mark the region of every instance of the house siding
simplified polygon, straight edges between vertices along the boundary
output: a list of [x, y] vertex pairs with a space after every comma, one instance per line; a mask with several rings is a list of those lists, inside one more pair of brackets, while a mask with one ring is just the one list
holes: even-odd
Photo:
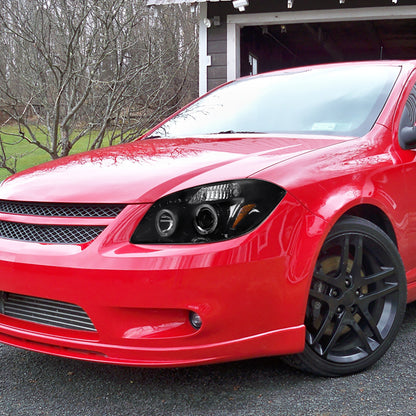
[[207, 88], [209, 90], [227, 81], [227, 32], [226, 24], [223, 23], [219, 26], [214, 26], [208, 30], [208, 39], [207, 52], [210, 57], [211, 55], [211, 65], [207, 69]]

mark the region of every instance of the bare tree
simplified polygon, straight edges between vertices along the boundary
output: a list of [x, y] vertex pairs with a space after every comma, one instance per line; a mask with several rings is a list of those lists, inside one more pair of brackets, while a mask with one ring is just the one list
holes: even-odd
[[[20, 126], [18, 136], [44, 150], [54, 159], [68, 154], [75, 143], [86, 136], [90, 137], [89, 148], [101, 147], [105, 137], [109, 138], [109, 144], [131, 140], [196, 95], [196, 16], [187, 8], [173, 6], [162, 9], [148, 9], [142, 0], [2, 0], [0, 7], [0, 109]], [[11, 172], [15, 170], [0, 143], [0, 164]], [[45, 139], [39, 139], [40, 131]]]

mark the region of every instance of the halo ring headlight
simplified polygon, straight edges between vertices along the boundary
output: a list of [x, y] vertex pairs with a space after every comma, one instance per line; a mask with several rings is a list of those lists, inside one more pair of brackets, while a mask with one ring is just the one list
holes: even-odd
[[173, 192], [162, 197], [154, 202], [140, 221], [133, 234], [130, 241], [134, 244], [198, 244], [218, 242], [235, 238], [252, 231], [266, 219], [285, 196], [286, 192], [283, 188], [273, 183], [256, 179], [232, 179], [234, 180], [205, 184]]
[[158, 234], [162, 237], [169, 237], [173, 235], [176, 230], [178, 221], [177, 217], [175, 213], [168, 209], [163, 209], [158, 212], [156, 216], [155, 223]]
[[202, 235], [207, 235], [213, 233], [216, 229], [219, 221], [218, 214], [214, 207], [208, 204], [203, 204], [198, 206], [195, 212], [194, 224], [198, 233]]

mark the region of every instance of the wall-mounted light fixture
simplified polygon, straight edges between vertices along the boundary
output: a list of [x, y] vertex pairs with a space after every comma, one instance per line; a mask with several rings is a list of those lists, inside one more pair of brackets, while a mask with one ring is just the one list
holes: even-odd
[[234, 8], [238, 9], [241, 12], [245, 11], [245, 7], [249, 6], [249, 4], [248, 0], [234, 0], [233, 3]]
[[214, 16], [214, 17], [210, 19], [211, 18], [204, 18], [203, 20], [203, 24], [208, 28], [209, 28], [213, 25], [216, 26], [220, 26], [221, 23], [220, 16]]
[[287, 5], [288, 8], [292, 8], [294, 3], [294, 0], [288, 0]]
[[203, 24], [208, 28], [210, 28], [212, 24], [211, 20], [208, 18], [204, 18], [203, 20]]

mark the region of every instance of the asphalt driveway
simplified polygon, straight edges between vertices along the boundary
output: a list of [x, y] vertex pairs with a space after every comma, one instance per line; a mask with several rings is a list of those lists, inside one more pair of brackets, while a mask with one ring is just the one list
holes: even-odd
[[415, 415], [416, 409], [416, 303], [409, 305], [404, 324], [396, 342], [379, 363], [364, 373], [343, 378], [329, 379], [315, 377], [290, 369], [278, 359], [272, 358], [201, 367], [174, 369], [143, 369], [94, 364], [58, 358], [25, 351], [6, 346], [0, 346], [0, 415], [50, 416], [159, 415], [203, 416], [214, 415], [379, 415]]

